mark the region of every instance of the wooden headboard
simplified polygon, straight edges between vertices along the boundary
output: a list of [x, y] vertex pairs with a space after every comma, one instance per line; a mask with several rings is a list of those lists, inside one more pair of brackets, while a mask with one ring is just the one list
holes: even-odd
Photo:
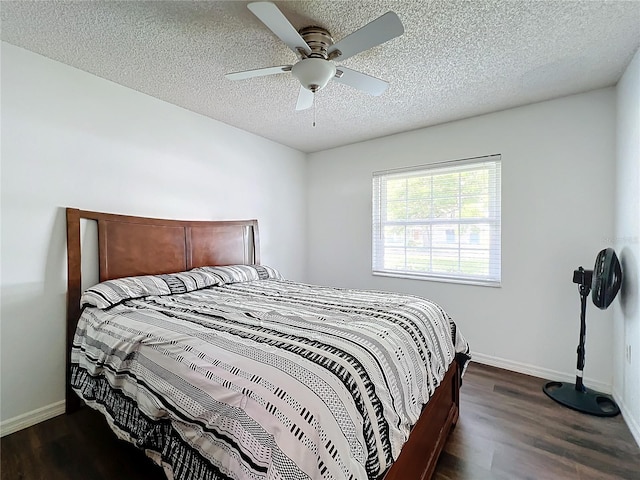
[[202, 266], [241, 264], [259, 264], [259, 240], [257, 220], [227, 221], [186, 221], [128, 216], [67, 208], [67, 264], [68, 280], [67, 303], [67, 345], [66, 410], [68, 414], [80, 407], [80, 400], [70, 387], [70, 357], [72, 341], [81, 311], [80, 302], [82, 291], [80, 225], [81, 219], [97, 221], [98, 230], [98, 248], [99, 280], [104, 281], [121, 277], [179, 272]]

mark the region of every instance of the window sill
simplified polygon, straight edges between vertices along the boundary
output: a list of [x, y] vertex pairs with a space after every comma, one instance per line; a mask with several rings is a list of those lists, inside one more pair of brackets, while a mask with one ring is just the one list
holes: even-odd
[[426, 281], [431, 281], [443, 283], [451, 283], [486, 287], [501, 288], [501, 281], [458, 278], [453, 278], [444, 276], [420, 274], [413, 274], [402, 272], [371, 271], [373, 276], [380, 276], [415, 280]]

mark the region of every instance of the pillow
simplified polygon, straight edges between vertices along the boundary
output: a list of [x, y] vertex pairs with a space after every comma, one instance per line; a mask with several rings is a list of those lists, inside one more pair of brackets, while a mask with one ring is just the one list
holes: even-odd
[[222, 284], [220, 278], [204, 271], [191, 271], [172, 274], [128, 277], [102, 282], [86, 290], [81, 297], [81, 306], [89, 305], [102, 309], [111, 307], [125, 300], [157, 295], [167, 295], [187, 292]]
[[200, 267], [190, 271], [201, 271], [215, 276], [220, 280], [221, 284], [228, 284], [251, 281], [271, 279], [284, 280], [279, 271], [274, 268], [262, 265], [231, 265], [227, 266]]

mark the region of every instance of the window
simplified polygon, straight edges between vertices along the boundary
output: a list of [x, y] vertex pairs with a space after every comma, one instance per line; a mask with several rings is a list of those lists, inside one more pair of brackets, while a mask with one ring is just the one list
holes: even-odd
[[501, 275], [501, 155], [490, 156], [373, 173], [373, 253], [372, 264], [373, 274], [500, 286]]

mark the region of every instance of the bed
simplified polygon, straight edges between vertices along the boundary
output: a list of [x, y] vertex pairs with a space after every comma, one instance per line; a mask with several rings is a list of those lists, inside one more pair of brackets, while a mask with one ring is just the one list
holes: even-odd
[[[437, 304], [406, 295], [306, 285], [285, 280], [273, 266], [261, 265], [257, 221], [182, 221], [126, 216], [67, 208], [67, 245], [68, 271], [66, 411], [71, 414], [84, 403], [102, 412], [117, 436], [135, 444], [164, 469], [170, 479], [274, 478], [293, 479], [430, 479], [449, 432], [458, 419], [459, 389], [470, 349], [447, 314]], [[82, 293], [80, 219], [98, 222], [99, 284]], [[433, 317], [428, 323], [421, 318], [426, 315]]]

